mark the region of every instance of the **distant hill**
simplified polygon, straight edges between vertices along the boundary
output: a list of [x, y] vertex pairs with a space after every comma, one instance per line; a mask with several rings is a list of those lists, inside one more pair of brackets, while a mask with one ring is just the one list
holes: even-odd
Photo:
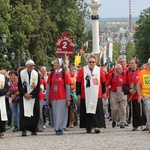
[[[128, 22], [129, 21], [129, 17], [123, 17], [119, 18], [102, 18], [98, 19], [101, 21], [108, 22], [114, 21], [113, 22], [117, 21], [121, 22], [122, 21], [127, 21]], [[138, 17], [132, 17], [132, 21], [135, 22], [140, 18]], [[88, 22], [92, 20], [86, 19], [84, 20], [87, 22]]]
[[[129, 21], [129, 17], [126, 17], [122, 18], [100, 18], [100, 21], [106, 21], [104, 22], [113, 21], [127, 21], [128, 22]], [[135, 22], [140, 18], [138, 17], [132, 17], [132, 21]]]

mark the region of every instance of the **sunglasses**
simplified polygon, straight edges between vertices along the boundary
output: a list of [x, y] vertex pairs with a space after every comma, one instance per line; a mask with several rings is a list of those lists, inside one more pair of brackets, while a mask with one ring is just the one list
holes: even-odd
[[93, 61], [89, 61], [89, 63], [96, 63]]

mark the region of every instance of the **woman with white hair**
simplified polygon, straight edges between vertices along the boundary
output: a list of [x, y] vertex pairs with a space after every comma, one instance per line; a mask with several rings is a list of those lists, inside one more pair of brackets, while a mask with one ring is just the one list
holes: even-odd
[[69, 77], [69, 75], [64, 69], [63, 59], [59, 58], [55, 60], [53, 65], [55, 70], [50, 73], [47, 84], [46, 96], [47, 102], [47, 103], [51, 102], [50, 103], [52, 107], [52, 120], [56, 134], [57, 135], [61, 135], [63, 134], [62, 130], [65, 128], [66, 128], [68, 117], [68, 107], [70, 104], [70, 87], [71, 81]]

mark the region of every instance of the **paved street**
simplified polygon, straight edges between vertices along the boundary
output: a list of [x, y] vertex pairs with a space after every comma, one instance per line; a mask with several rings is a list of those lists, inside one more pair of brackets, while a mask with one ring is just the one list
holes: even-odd
[[64, 131], [64, 135], [60, 136], [55, 135], [53, 129], [48, 126], [47, 127], [44, 131], [45, 132], [38, 133], [38, 136], [31, 136], [29, 131], [27, 137], [21, 137], [21, 132], [12, 133], [12, 129], [8, 130], [5, 134], [5, 138], [4, 139], [0, 139], [0, 150], [20, 150], [18, 149], [25, 150], [57, 150], [150, 150], [150, 133], [146, 131], [141, 131], [141, 129], [138, 131], [131, 131], [132, 127], [131, 126], [127, 127], [124, 129], [120, 129], [119, 127], [112, 129], [111, 127], [111, 123], [110, 121], [106, 121], [107, 125], [107, 129], [102, 129], [100, 134], [87, 134], [86, 135], [85, 130], [77, 128], [79, 127], [70, 128], [69, 131]]

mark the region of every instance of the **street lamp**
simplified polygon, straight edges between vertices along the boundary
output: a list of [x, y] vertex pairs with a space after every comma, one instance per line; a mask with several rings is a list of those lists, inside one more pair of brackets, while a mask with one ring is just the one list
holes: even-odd
[[7, 37], [4, 33], [2, 36], [2, 40], [3, 44], [6, 44], [6, 39]]
[[8, 51], [6, 47], [4, 46], [6, 43], [7, 36], [4, 34], [2, 36], [2, 41], [3, 45], [1, 47], [1, 52], [5, 54], [5, 57]]
[[[15, 58], [16, 56], [14, 52], [12, 52], [11, 55], [11, 59], [12, 63], [16, 64], [17, 64], [17, 67], [20, 67], [20, 63], [21, 63], [18, 55], [17, 62], [15, 63]], [[26, 53], [24, 52], [23, 53], [22, 51], [21, 56], [24, 63], [26, 58]]]

